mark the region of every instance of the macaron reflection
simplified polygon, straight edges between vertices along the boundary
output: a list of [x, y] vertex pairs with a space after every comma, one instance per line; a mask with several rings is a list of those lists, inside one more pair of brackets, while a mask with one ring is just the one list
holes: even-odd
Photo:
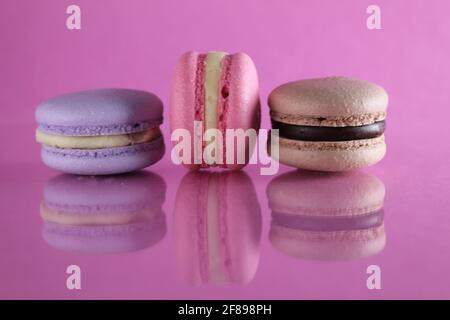
[[189, 172], [182, 180], [177, 192], [174, 213], [174, 231], [177, 263], [181, 274], [188, 284], [195, 286], [208, 284], [217, 285], [244, 284], [252, 280], [258, 267], [260, 250], [261, 226], [261, 214], [259, 205], [252, 181], [244, 172]]
[[266, 191], [272, 213], [272, 222], [269, 237], [274, 247], [286, 254], [298, 258], [312, 260], [351, 260], [374, 255], [382, 251], [385, 245], [385, 234], [383, 220], [383, 205], [385, 193], [384, 184], [375, 176], [360, 172], [332, 174], [313, 172], [291, 171], [272, 180], [269, 184]]
[[43, 237], [50, 246], [66, 251], [90, 254], [108, 254], [130, 252], [146, 248], [159, 242], [164, 236], [166, 232], [166, 224], [165, 217], [162, 207], [165, 197], [166, 186], [164, 181], [159, 175], [142, 171], [130, 174], [115, 176], [87, 176], [59, 175], [49, 180], [44, 188], [44, 198], [41, 204], [40, 213], [44, 222], [43, 229]]

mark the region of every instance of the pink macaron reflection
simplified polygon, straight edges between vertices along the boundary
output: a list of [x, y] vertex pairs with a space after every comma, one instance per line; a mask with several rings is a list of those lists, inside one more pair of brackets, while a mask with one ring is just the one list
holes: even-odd
[[291, 171], [275, 178], [269, 184], [266, 191], [272, 213], [272, 222], [269, 237], [274, 247], [288, 255], [303, 259], [318, 260], [351, 260], [374, 255], [383, 250], [386, 240], [383, 219], [384, 215], [383, 208], [385, 192], [384, 184], [375, 176], [362, 172], [357, 172], [333, 174], [313, 172]]
[[129, 174], [114, 176], [102, 176], [98, 177], [90, 176], [59, 175], [49, 180], [44, 188], [44, 198], [41, 204], [40, 213], [43, 220], [43, 237], [50, 246], [66, 251], [90, 254], [107, 254], [129, 252], [146, 248], [159, 242], [164, 236], [166, 232], [165, 216], [161, 208], [165, 198], [166, 185], [164, 181], [159, 175], [142, 171]]
[[208, 284], [216, 285], [245, 284], [252, 280], [256, 272], [259, 260], [261, 229], [261, 214], [259, 205], [252, 181], [244, 172], [190, 172], [184, 176], [177, 192], [174, 213], [174, 230], [177, 262], [180, 272], [187, 283], [194, 286]]

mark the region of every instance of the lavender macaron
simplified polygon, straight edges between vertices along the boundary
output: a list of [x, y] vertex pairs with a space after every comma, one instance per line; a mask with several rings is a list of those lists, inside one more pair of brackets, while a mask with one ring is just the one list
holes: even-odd
[[40, 214], [43, 221], [42, 236], [50, 246], [61, 250], [86, 254], [108, 254], [130, 252], [150, 247], [156, 244], [166, 235], [166, 220], [162, 207], [165, 199], [166, 189], [165, 181], [159, 176], [153, 173], [145, 171], [141, 171], [134, 173], [111, 176], [79, 176], [64, 174], [58, 175], [50, 179], [43, 188], [43, 199], [40, 206]]
[[67, 173], [86, 175], [100, 175], [124, 173], [144, 168], [156, 162], [162, 158], [165, 149], [162, 135], [159, 127], [162, 122], [162, 116], [163, 106], [161, 100], [153, 94], [148, 92], [128, 89], [98, 89], [67, 94], [50, 99], [41, 103], [36, 110], [36, 118], [38, 125], [36, 133], [36, 141], [42, 144], [41, 156], [43, 161], [48, 167]]

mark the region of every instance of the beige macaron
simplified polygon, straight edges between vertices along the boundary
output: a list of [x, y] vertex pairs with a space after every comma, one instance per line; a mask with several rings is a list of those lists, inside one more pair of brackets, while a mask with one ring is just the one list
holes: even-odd
[[385, 188], [383, 182], [375, 176], [359, 171], [332, 174], [317, 172], [295, 170], [278, 176], [271, 181], [266, 190], [268, 201], [272, 216], [269, 238], [273, 246], [280, 251], [290, 256], [302, 259], [327, 261], [344, 260], [352, 260], [374, 255], [382, 251], [385, 246], [386, 240], [384, 224], [384, 208]]
[[268, 99], [273, 129], [279, 129], [279, 153], [272, 151], [271, 139], [268, 143], [268, 150], [272, 157], [287, 165], [303, 169], [323, 171], [345, 171], [373, 165], [381, 160], [386, 152], [386, 147], [384, 134], [386, 113], [388, 102], [388, 95], [383, 88], [370, 82], [343, 77], [329, 77], [316, 79], [302, 80], [283, 84], [272, 91]]

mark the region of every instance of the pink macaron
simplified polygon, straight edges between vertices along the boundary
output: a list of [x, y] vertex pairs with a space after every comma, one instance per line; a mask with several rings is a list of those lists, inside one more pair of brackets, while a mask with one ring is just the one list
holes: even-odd
[[194, 286], [208, 284], [216, 285], [243, 284], [250, 282], [255, 275], [259, 262], [261, 230], [261, 216], [260, 207], [251, 179], [243, 172], [189, 172], [182, 180], [177, 192], [174, 213], [174, 231], [177, 263], [181, 274], [187, 283]]
[[[239, 144], [237, 138], [233, 136], [226, 137], [226, 129], [241, 129], [245, 132], [251, 128], [257, 133], [260, 126], [260, 108], [258, 75], [252, 59], [245, 53], [230, 54], [223, 52], [210, 52], [206, 53], [188, 52], [180, 57], [174, 69], [170, 107], [170, 120], [173, 142], [178, 145], [180, 138], [176, 132], [183, 134], [189, 133], [189, 150], [185, 149], [176, 154], [179, 161], [190, 169], [217, 167], [232, 169], [240, 169], [248, 163], [254, 146], [251, 139], [245, 139], [244, 143]], [[206, 133], [215, 131], [209, 129], [214, 129], [221, 134], [223, 144], [216, 139], [208, 138]], [[235, 142], [233, 147], [230, 143], [227, 149], [227, 142]], [[238, 153], [243, 154], [242, 158], [238, 158]]]
[[383, 208], [385, 192], [384, 184], [377, 177], [361, 172], [331, 174], [302, 171], [291, 171], [272, 180], [266, 190], [272, 215], [272, 220], [269, 238], [273, 245], [282, 252], [293, 257], [310, 260], [351, 260], [373, 255], [381, 251], [385, 247], [384, 212]]

